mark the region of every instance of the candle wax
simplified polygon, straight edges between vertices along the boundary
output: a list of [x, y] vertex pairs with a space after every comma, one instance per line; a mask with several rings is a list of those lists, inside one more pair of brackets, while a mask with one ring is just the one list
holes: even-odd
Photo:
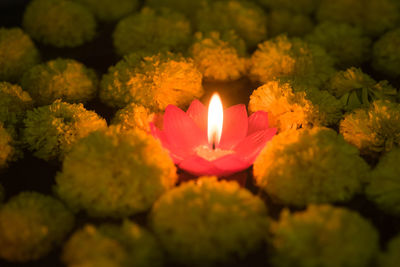
[[232, 154], [235, 152], [232, 150], [223, 150], [219, 148], [211, 149], [213, 148], [208, 145], [203, 145], [195, 148], [195, 151], [197, 155], [209, 161], [213, 161], [213, 160], [217, 159], [226, 155]]

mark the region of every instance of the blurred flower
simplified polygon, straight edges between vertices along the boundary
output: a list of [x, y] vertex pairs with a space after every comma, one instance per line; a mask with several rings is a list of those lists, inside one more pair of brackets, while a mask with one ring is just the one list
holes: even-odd
[[25, 262], [39, 259], [47, 255], [53, 249], [60, 245], [68, 233], [73, 228], [74, 222], [74, 216], [60, 201], [50, 196], [34, 192], [24, 191], [13, 197], [0, 208], [0, 258], [12, 262]]
[[72, 1], [60, 0], [32, 0], [27, 6], [23, 16], [22, 24], [25, 31], [35, 40], [43, 44], [61, 48], [68, 47], [78, 47], [90, 41], [95, 37], [97, 24], [94, 16], [86, 7]]
[[0, 56], [1, 60], [0, 69], [0, 80], [5, 81], [16, 82], [20, 77], [23, 73], [36, 64], [39, 63], [40, 59], [39, 51], [37, 49], [31, 39], [22, 29], [18, 28], [0, 28]]
[[149, 217], [149, 225], [160, 241], [173, 266], [190, 266], [194, 267], [205, 266], [219, 266], [214, 263], [224, 264], [222, 266], [231, 266], [252, 254], [259, 249], [268, 233], [270, 222], [265, 205], [261, 199], [246, 189], [241, 187], [235, 182], [219, 181], [214, 177], [201, 177], [197, 180], [183, 183], [162, 195], [155, 203]]
[[389, 31], [384, 34], [374, 43], [372, 51], [372, 66], [374, 70], [390, 78], [395, 78], [400, 77], [400, 54], [398, 49], [398, 45], [400, 41], [400, 28], [396, 28], [396, 29]]

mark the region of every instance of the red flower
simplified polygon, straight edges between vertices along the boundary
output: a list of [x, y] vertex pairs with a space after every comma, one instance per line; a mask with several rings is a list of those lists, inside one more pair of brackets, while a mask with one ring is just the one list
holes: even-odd
[[190, 106], [186, 113], [176, 106], [170, 105], [166, 108], [163, 118], [163, 129], [159, 129], [151, 122], [151, 129], [153, 136], [159, 139], [164, 147], [168, 150], [174, 162], [180, 168], [194, 175], [208, 175], [227, 176], [236, 172], [246, 169], [251, 166], [258, 155], [267, 142], [276, 134], [276, 128], [268, 128], [268, 113], [261, 111], [257, 112], [248, 117], [245, 105], [236, 105], [224, 110], [224, 119], [221, 139], [216, 151], [212, 150], [207, 139], [207, 109], [199, 100], [194, 100]]

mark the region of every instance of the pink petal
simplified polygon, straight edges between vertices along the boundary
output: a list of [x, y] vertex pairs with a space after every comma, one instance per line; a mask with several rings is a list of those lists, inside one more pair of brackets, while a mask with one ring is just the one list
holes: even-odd
[[277, 128], [271, 128], [266, 130], [256, 132], [248, 136], [239, 143], [234, 150], [236, 151], [237, 155], [239, 155], [243, 160], [252, 164], [258, 155], [264, 147], [269, 140], [276, 134]]
[[176, 148], [175, 150], [171, 149], [171, 145], [167, 137], [164, 132], [157, 128], [154, 123], [150, 123], [151, 134], [157, 139], [159, 139], [163, 147], [169, 151], [169, 153], [175, 164], [179, 164], [184, 158], [187, 154], [186, 151], [178, 151]]
[[208, 113], [207, 109], [200, 101], [196, 99], [197, 100], [193, 100], [186, 113], [189, 117], [191, 117], [198, 127], [207, 134], [207, 127]]
[[243, 139], [246, 137], [248, 128], [248, 120], [246, 108], [244, 104], [240, 104], [231, 107], [225, 110], [224, 111], [224, 117], [222, 133], [221, 140], [219, 146], [222, 149], [231, 149]]
[[199, 128], [191, 118], [183, 111], [177, 107], [172, 105], [168, 105], [165, 111], [164, 118], [164, 131], [173, 151], [184, 151], [186, 155], [190, 155], [194, 153], [194, 149], [198, 146], [207, 144], [207, 137]]
[[218, 169], [218, 173], [215, 175], [222, 176], [227, 176], [236, 172], [242, 171], [242, 170], [246, 169], [252, 165], [252, 163], [247, 162], [242, 159], [235, 153], [236, 154], [233, 154], [227, 155], [217, 159], [212, 162], [217, 169]]
[[248, 131], [247, 135], [250, 135], [255, 132], [262, 130], [266, 130], [268, 127], [268, 113], [263, 111], [258, 111], [254, 113], [249, 117], [248, 122], [249, 128], [248, 126]]
[[196, 155], [193, 155], [183, 160], [179, 165], [180, 168], [194, 175], [199, 175], [197, 176], [206, 175], [217, 175], [218, 171], [212, 162], [208, 161], [203, 158]]

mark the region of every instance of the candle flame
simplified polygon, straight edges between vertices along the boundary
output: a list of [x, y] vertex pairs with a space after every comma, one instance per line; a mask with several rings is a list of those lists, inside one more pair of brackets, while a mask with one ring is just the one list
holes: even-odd
[[208, 114], [208, 141], [210, 145], [214, 148], [219, 144], [221, 138], [223, 123], [223, 108], [221, 100], [218, 94], [219, 93], [214, 93], [211, 98], [209, 105]]

